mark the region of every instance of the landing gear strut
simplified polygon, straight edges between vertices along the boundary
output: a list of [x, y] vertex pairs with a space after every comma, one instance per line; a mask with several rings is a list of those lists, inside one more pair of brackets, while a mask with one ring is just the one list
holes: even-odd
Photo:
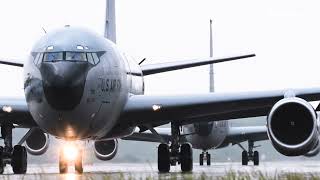
[[25, 147], [20, 145], [15, 145], [13, 148], [12, 143], [12, 129], [15, 127], [11, 124], [13, 123], [5, 122], [1, 124], [1, 135], [4, 140], [4, 147], [0, 147], [0, 174], [4, 173], [4, 168], [7, 164], [11, 164], [14, 173], [17, 174], [25, 174], [27, 170], [27, 152]]
[[180, 129], [179, 125], [172, 123], [171, 126], [171, 130], [172, 136], [171, 143], [170, 147], [168, 144], [163, 143], [159, 145], [158, 150], [158, 169], [160, 173], [165, 173], [170, 171], [170, 166], [175, 166], [177, 163], [181, 165], [181, 168], [182, 172], [188, 172], [192, 171], [193, 167], [192, 147], [189, 143], [185, 143], [181, 144], [180, 137]]
[[253, 161], [253, 164], [256, 166], [260, 165], [259, 164], [259, 152], [257, 151], [253, 151], [253, 148], [255, 148], [254, 143], [253, 141], [248, 141], [248, 151], [246, 151], [240, 144], [239, 146], [243, 149], [242, 156], [242, 165], [248, 165], [248, 164], [249, 161]]
[[211, 164], [211, 157], [210, 153], [206, 152], [208, 151], [204, 151], [200, 154], [199, 159], [200, 166], [204, 165], [203, 164], [205, 159], [207, 161], [207, 165], [210, 166]]

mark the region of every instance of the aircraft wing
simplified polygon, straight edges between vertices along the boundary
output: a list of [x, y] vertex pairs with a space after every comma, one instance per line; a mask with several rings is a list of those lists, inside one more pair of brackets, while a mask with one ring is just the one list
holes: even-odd
[[[187, 60], [172, 62], [155, 64], [143, 65], [141, 65], [141, 69], [143, 73], [144, 76], [154, 74], [170, 71], [188, 68], [205, 65], [210, 64], [219, 63], [223, 62], [230, 61], [247, 58], [256, 56], [254, 55], [256, 54], [247, 54], [249, 55], [244, 55], [231, 57], [219, 58], [209, 58], [197, 59]], [[0, 64], [10, 65], [12, 66], [23, 67], [23, 63], [20, 62], [22, 61], [16, 60], [8, 60], [0, 59]]]
[[188, 124], [198, 122], [202, 122], [215, 121], [248, 117], [266, 116], [274, 104], [278, 101], [284, 98], [289, 98], [294, 96], [302, 98], [308, 101], [315, 101], [320, 99], [320, 88], [311, 88], [309, 89], [281, 90], [257, 92], [235, 93], [213, 93], [194, 95], [160, 96], [150, 95], [134, 95], [129, 98], [121, 115], [119, 122], [124, 126], [141, 126], [145, 125], [152, 126], [157, 126], [171, 122], [176, 122], [182, 124]]
[[155, 129], [159, 136], [155, 135], [149, 130], [144, 132], [140, 132], [136, 130], [132, 135], [122, 138], [124, 140], [143, 141], [150, 142], [159, 142], [159, 143], [163, 142], [163, 141], [168, 143], [170, 141], [171, 135], [171, 129], [169, 128], [155, 128]]
[[[255, 142], [258, 141], [268, 140], [269, 138], [268, 137], [267, 130], [266, 126], [247, 126], [243, 127], [230, 127], [227, 135], [224, 142], [221, 144], [225, 145], [232, 144], [232, 145], [251, 140]], [[155, 129], [158, 134], [158, 136], [154, 134], [149, 130], [144, 132], [140, 132], [136, 130], [132, 135], [123, 138], [121, 139], [128, 140], [139, 141], [154, 142], [158, 142], [160, 143], [164, 141], [169, 143], [171, 136], [171, 129], [169, 128], [155, 128]]]
[[226, 141], [221, 144], [237, 144], [246, 141], [251, 140], [255, 142], [256, 141], [268, 140], [267, 127], [265, 126], [247, 126], [245, 127], [231, 127], [229, 128], [229, 132], [225, 140]]
[[194, 67], [204, 65], [218, 63], [223, 62], [236, 60], [246, 58], [253, 57], [256, 55], [254, 54], [247, 54], [249, 55], [235, 56], [234, 57], [218, 58], [217, 59], [210, 57], [212, 58], [198, 59], [188, 60], [172, 62], [155, 64], [141, 65], [141, 68], [144, 76], [154, 74], [170, 71], [177, 70], [181, 69]]
[[14, 99], [6, 99], [0, 98], [0, 124], [4, 121], [9, 120], [13, 122], [17, 127], [26, 127], [24, 128], [36, 127], [37, 125], [33, 119], [28, 109], [27, 104], [24, 98]]

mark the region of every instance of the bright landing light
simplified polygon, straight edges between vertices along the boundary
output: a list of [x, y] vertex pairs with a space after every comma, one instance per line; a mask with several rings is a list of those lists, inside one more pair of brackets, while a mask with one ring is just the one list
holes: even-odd
[[5, 112], [10, 113], [12, 112], [12, 107], [10, 106], [3, 106], [2, 110]]
[[64, 158], [69, 161], [75, 161], [77, 157], [79, 152], [78, 151], [77, 147], [73, 144], [68, 144], [63, 147]]
[[65, 174], [65, 178], [62, 179], [69, 180], [73, 180], [82, 179], [76, 176], [78, 175], [71, 173], [67, 173], [69, 174]]

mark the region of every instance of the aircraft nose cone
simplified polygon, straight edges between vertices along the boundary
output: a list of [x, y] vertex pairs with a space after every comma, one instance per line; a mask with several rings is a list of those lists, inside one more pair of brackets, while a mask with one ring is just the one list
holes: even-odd
[[84, 62], [72, 62], [63, 61], [59, 62], [53, 62], [43, 63], [40, 68], [40, 71], [42, 76], [43, 86], [44, 93], [48, 103], [54, 108], [58, 110], [71, 110], [75, 108], [80, 102], [83, 94], [87, 74], [89, 67], [88, 63]]

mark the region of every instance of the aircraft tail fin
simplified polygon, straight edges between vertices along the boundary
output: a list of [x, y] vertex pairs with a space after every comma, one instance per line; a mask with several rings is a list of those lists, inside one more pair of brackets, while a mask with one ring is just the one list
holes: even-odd
[[116, 25], [115, 8], [115, 0], [106, 0], [106, 13], [105, 24], [105, 28], [104, 37], [116, 43]]
[[[210, 85], [209, 83], [210, 87], [209, 87], [210, 92], [214, 92], [214, 71], [213, 64], [210, 64], [209, 75], [209, 81]], [[213, 57], [213, 43], [212, 28], [212, 21], [210, 18], [210, 57]]]

